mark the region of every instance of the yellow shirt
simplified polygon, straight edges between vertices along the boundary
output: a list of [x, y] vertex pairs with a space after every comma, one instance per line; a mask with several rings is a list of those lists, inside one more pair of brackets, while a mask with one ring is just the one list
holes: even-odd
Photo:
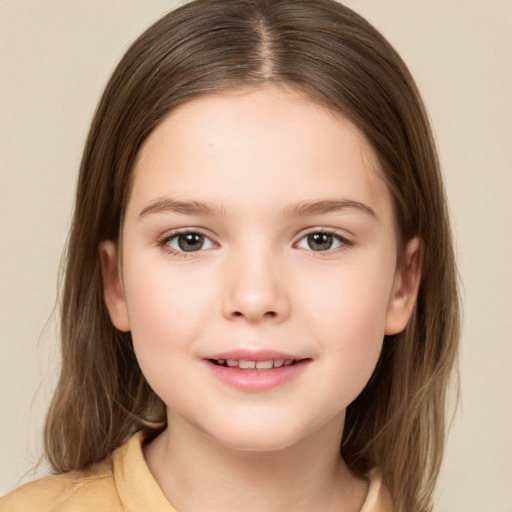
[[[113, 453], [112, 457], [83, 471], [75, 471], [49, 477], [21, 486], [0, 499], [0, 512], [176, 512], [163, 493], [146, 464], [142, 450], [143, 435], [139, 432]], [[370, 481], [368, 494], [361, 512], [393, 512], [390, 497], [378, 473], [374, 473]]]

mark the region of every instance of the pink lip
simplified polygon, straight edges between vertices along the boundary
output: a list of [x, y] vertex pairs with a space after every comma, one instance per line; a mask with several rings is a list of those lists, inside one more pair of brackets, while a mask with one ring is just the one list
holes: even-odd
[[[229, 386], [245, 392], [261, 392], [270, 390], [276, 388], [297, 377], [303, 372], [311, 361], [311, 359], [271, 350], [256, 351], [238, 350], [212, 355], [204, 360], [210, 370], [215, 377], [225, 384]], [[230, 359], [254, 361], [277, 360], [288, 360], [292, 359], [296, 362], [289, 366], [282, 366], [278, 368], [253, 370], [241, 369], [237, 367], [231, 367], [219, 366], [211, 361], [219, 359]]]

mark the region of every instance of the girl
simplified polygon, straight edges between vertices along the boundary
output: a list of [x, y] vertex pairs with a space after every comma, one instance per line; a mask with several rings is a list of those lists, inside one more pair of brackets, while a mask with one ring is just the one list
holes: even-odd
[[458, 344], [458, 310], [454, 258], [439, 166], [426, 115], [412, 78], [398, 55], [372, 26], [341, 4], [330, 0], [196, 0], [170, 13], [150, 28], [131, 46], [112, 76], [94, 118], [82, 161], [69, 246], [62, 307], [62, 373], [46, 423], [46, 454], [57, 475], [16, 489], [0, 501], [0, 510], [244, 511], [427, 511], [432, 509], [432, 495], [443, 451], [445, 395]]

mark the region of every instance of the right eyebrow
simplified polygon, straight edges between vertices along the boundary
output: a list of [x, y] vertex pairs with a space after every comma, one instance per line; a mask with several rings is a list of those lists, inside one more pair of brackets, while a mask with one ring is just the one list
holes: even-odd
[[225, 214], [225, 210], [221, 207], [206, 202], [190, 201], [181, 201], [165, 197], [161, 197], [154, 200], [144, 207], [139, 216], [140, 217], [155, 213], [177, 213], [189, 215], [204, 216], [210, 215], [221, 216]]
[[340, 199], [333, 200], [324, 200], [308, 202], [301, 202], [290, 205], [284, 211], [285, 215], [292, 216], [298, 216], [319, 215], [338, 212], [343, 210], [350, 209], [361, 212], [373, 218], [377, 218], [375, 210], [368, 205], [359, 201]]

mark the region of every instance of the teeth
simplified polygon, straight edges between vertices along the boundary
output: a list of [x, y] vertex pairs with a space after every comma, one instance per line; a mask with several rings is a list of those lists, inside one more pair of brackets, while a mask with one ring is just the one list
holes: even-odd
[[256, 362], [254, 361], [250, 361], [240, 360], [238, 366], [242, 369], [254, 369], [256, 366]]
[[255, 365], [257, 369], [269, 369], [273, 367], [273, 361], [271, 360], [267, 360], [269, 361], [260, 361], [256, 362], [256, 365]]
[[283, 366], [288, 366], [293, 365], [294, 359], [280, 360], [251, 361], [250, 360], [218, 359], [217, 364], [221, 366], [235, 367], [239, 367], [241, 369], [249, 369], [266, 370], [274, 368], [279, 368]]

